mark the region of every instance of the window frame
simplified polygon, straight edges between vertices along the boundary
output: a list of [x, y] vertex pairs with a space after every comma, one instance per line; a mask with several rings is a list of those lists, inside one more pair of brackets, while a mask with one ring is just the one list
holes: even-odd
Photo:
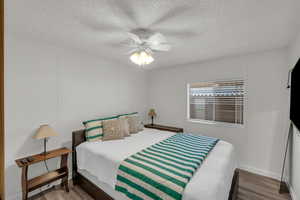
[[[246, 97], [247, 91], [246, 93], [247, 87], [247, 82], [245, 78], [235, 78], [231, 79], [227, 79], [215, 80], [195, 81], [191, 82], [186, 84], [186, 90], [187, 100], [186, 104], [187, 108], [186, 117], [187, 122], [203, 124], [204, 125], [213, 125], [219, 127], [225, 127], [240, 128], [244, 128], [246, 125], [247, 120], [246, 117], [246, 109], [247, 111], [246, 104], [247, 99]], [[243, 124], [232, 123], [226, 122], [222, 122], [210, 120], [198, 119], [194, 119], [190, 118], [190, 93], [189, 95], [190, 86], [191, 84], [198, 83], [214, 82], [223, 81], [234, 81], [237, 80], [243, 80], [244, 82], [244, 90], [243, 109]]]

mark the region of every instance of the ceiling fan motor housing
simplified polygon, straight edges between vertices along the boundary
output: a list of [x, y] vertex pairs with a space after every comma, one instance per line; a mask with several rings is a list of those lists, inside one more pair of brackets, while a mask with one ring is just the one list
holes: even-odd
[[134, 29], [130, 32], [139, 36], [142, 41], [143, 39], [143, 41], [148, 39], [150, 36], [154, 34], [154, 32], [149, 29], [141, 28], [136, 28], [138, 29]]

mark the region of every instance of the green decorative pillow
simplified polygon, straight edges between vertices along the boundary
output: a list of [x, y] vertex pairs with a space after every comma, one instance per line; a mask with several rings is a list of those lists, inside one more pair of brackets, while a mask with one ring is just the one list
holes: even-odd
[[138, 112], [134, 112], [130, 113], [118, 115], [120, 117], [129, 116], [134, 115], [138, 115]]
[[90, 142], [101, 140], [103, 136], [103, 130], [102, 121], [107, 120], [113, 119], [117, 119], [119, 117], [117, 116], [113, 116], [111, 117], [101, 118], [89, 120], [88, 121], [84, 121], [83, 124], [84, 125], [86, 130], [85, 132], [86, 140]]

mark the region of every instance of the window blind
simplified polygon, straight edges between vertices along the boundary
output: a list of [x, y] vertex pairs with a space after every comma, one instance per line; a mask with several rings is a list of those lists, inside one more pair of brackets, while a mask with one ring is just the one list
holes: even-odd
[[243, 124], [244, 94], [244, 80], [231, 80], [229, 81], [216, 81], [210, 82], [194, 83], [189, 85], [189, 118], [197, 120], [204, 120], [222, 122], [238, 124]]

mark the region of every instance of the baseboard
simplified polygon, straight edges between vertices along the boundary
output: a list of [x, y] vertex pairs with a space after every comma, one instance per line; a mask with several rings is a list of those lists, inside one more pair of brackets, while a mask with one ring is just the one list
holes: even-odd
[[287, 184], [291, 197], [292, 200], [297, 200], [300, 198], [297, 198], [296, 194], [292, 186], [288, 181]]
[[272, 178], [280, 181], [281, 175], [282, 174], [272, 172], [259, 169], [254, 167], [244, 166], [240, 166], [239, 168], [243, 170], [247, 171], [260, 175]]

